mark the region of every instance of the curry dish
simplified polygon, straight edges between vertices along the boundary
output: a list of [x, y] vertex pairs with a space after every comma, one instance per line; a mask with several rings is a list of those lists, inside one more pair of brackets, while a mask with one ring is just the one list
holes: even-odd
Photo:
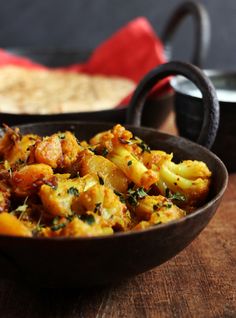
[[4, 135], [0, 140], [0, 155], [2, 160], [0, 164], [0, 234], [17, 236], [58, 237], [73, 237], [107, 235], [119, 232], [140, 230], [184, 217], [205, 202], [210, 187], [211, 173], [204, 162], [193, 160], [186, 160], [177, 164], [172, 161], [173, 155], [160, 150], [151, 150], [149, 146], [118, 123], [110, 130], [98, 134], [88, 141], [78, 140], [74, 134], [69, 131], [55, 133], [51, 136], [41, 137], [33, 134], [21, 135], [19, 129], [12, 129], [6, 126]]

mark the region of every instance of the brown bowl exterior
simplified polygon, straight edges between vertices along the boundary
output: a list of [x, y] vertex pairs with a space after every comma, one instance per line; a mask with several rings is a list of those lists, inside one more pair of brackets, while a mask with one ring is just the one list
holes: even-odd
[[[161, 264], [174, 256], [187, 246], [202, 230], [213, 216], [219, 204], [227, 185], [227, 172], [222, 162], [208, 150], [185, 139], [157, 132], [152, 129], [127, 126], [133, 133], [141, 138], [154, 149], [162, 149], [168, 152], [174, 152], [176, 160], [191, 159], [202, 160], [206, 162], [213, 174], [210, 196], [206, 204], [196, 211], [184, 218], [164, 225], [158, 225], [142, 231], [122, 233], [104, 237], [84, 238], [62, 238], [56, 239], [34, 238], [23, 238], [0, 236], [0, 273], [5, 277], [12, 277], [44, 287], [72, 287], [98, 285], [116, 282], [134, 275], [141, 273]], [[46, 123], [20, 126], [22, 133], [33, 133], [45, 135], [64, 130], [72, 130], [81, 139], [87, 139], [96, 133], [111, 128], [110, 124], [94, 123], [63, 122], [65, 123]]]
[[[107, 110], [96, 111], [88, 112], [76, 112], [72, 113], [50, 114], [45, 115], [33, 114], [22, 114], [4, 113], [0, 113], [1, 122], [6, 124], [10, 126], [23, 124], [43, 122], [71, 121], [91, 121], [113, 123], [119, 123], [123, 124], [126, 122], [127, 110], [128, 105], [121, 108], [115, 108]], [[170, 92], [165, 95], [160, 97], [150, 98], [145, 103], [141, 122], [142, 126], [157, 128], [165, 121], [173, 107], [173, 93]]]

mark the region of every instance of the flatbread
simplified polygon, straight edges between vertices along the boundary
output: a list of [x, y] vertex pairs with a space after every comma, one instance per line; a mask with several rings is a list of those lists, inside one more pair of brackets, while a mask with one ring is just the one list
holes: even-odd
[[118, 105], [121, 100], [131, 93], [135, 86], [135, 83], [128, 79], [117, 77], [112, 77], [97, 75], [90, 75], [79, 73], [55, 70], [29, 70], [21, 67], [13, 66], [5, 66], [0, 69], [0, 112], [20, 114], [51, 114], [73, 112], [95, 111], [113, 108]]

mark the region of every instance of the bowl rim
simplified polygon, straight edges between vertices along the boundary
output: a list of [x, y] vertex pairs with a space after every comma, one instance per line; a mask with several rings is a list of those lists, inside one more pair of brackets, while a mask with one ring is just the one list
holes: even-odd
[[[162, 224], [158, 224], [145, 229], [136, 230], [134, 231], [130, 230], [125, 232], [120, 232], [114, 233], [110, 235], [105, 235], [86, 237], [55, 237], [51, 238], [47, 237], [29, 237], [4, 235], [0, 234], [0, 239], [3, 238], [13, 240], [18, 239], [16, 240], [39, 241], [45, 241], [56, 242], [61, 241], [65, 242], [78, 241], [94, 241], [108, 239], [116, 239], [120, 237], [135, 236], [144, 234], [173, 226], [178, 225], [202, 213], [213, 204], [221, 199], [227, 187], [228, 183], [228, 172], [224, 164], [221, 159], [208, 149], [194, 142], [182, 137], [173, 135], [159, 131], [153, 128], [145, 127], [139, 127], [127, 124], [123, 125], [129, 129], [138, 129], [146, 131], [160, 135], [166, 138], [171, 138], [177, 140], [181, 140], [186, 143], [186, 142], [192, 146], [197, 147], [202, 151], [206, 153], [211, 156], [214, 161], [220, 166], [222, 170], [224, 175], [223, 184], [221, 188], [217, 194], [212, 198], [194, 211], [188, 214], [182, 218], [175, 220]], [[30, 123], [11, 126], [14, 128], [16, 127], [21, 128], [22, 126], [25, 128], [34, 126], [57, 125], [63, 125], [67, 124], [72, 126], [75, 125], [103, 125], [112, 127], [113, 123], [90, 121], [92, 122], [80, 121], [57, 121], [53, 122], [46, 122]], [[0, 128], [0, 136], [3, 131], [3, 128]]]
[[[189, 92], [181, 87], [181, 84], [185, 83], [189, 83], [192, 87], [193, 86], [195, 85], [189, 82], [190, 81], [182, 76], [178, 75], [176, 76], [171, 78], [170, 81], [170, 85], [174, 91], [183, 96], [186, 96], [192, 98], [196, 100], [202, 100], [202, 96], [197, 96], [191, 93], [191, 89]], [[215, 86], [214, 81], [216, 79], [225, 78], [225, 79], [233, 77], [235, 77], [235, 81], [236, 79], [236, 69], [234, 70], [220, 69], [203, 69], [203, 71], [209, 78], [212, 82], [214, 86]], [[222, 98], [217, 97], [220, 103], [229, 104], [235, 104], [236, 102], [236, 98], [233, 100], [225, 100]], [[216, 88], [216, 93], [219, 88], [215, 87]], [[235, 87], [235, 93], [236, 91], [236, 85]]]

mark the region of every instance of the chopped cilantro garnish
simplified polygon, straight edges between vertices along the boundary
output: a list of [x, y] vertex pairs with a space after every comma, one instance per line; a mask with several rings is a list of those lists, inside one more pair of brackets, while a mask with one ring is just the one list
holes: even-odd
[[130, 166], [132, 165], [132, 160], [128, 161], [127, 165]]
[[90, 225], [92, 225], [95, 221], [95, 219], [93, 215], [91, 214], [87, 215], [89, 214], [84, 214], [86, 215], [80, 215], [79, 218], [80, 219], [86, 223]]
[[172, 200], [184, 201], [183, 202], [186, 200], [185, 196], [177, 192], [173, 194], [170, 198]]
[[128, 190], [128, 194], [127, 198], [129, 203], [130, 204], [134, 206], [138, 205], [138, 200], [144, 198], [147, 194], [144, 190], [144, 188], [142, 187], [135, 189], [130, 189]]
[[122, 196], [119, 197], [121, 203], [125, 203], [126, 202], [124, 197]]
[[103, 148], [102, 152], [102, 156], [106, 156], [108, 153], [108, 152], [107, 148]]
[[65, 227], [66, 225], [66, 223], [59, 223], [61, 224], [56, 224], [52, 226], [51, 225], [51, 230], [54, 231], [60, 230], [61, 229]]
[[138, 138], [135, 139], [139, 141], [137, 144], [142, 150], [142, 152], [149, 152], [150, 153], [151, 152], [151, 148], [143, 141]]
[[171, 200], [175, 200], [184, 202], [186, 200], [185, 196], [178, 192], [172, 194], [168, 188], [166, 190], [166, 197]]
[[73, 187], [70, 187], [67, 191], [67, 193], [72, 195], [79, 196], [79, 192], [77, 188]]
[[114, 190], [114, 193], [118, 196], [122, 196], [122, 194], [116, 190]]
[[53, 225], [59, 224], [58, 223], [60, 219], [59, 216], [55, 216], [57, 217], [54, 217], [53, 222], [52, 220]]
[[119, 192], [115, 190], [114, 189], [114, 193], [119, 197], [121, 203], [125, 203], [125, 199], [123, 195]]
[[22, 218], [26, 211], [27, 211], [28, 207], [27, 203], [28, 197], [26, 197], [22, 205], [19, 206], [14, 210], [10, 212], [11, 214], [16, 215], [18, 216], [19, 214], [19, 221]]

